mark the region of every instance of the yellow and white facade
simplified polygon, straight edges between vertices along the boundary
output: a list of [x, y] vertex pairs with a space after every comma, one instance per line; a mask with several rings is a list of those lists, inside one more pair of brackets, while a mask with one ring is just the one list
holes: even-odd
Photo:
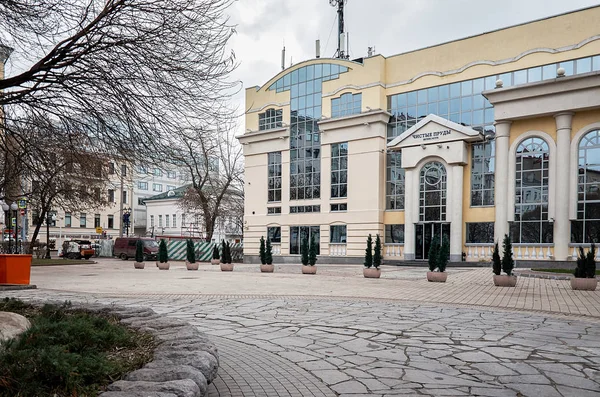
[[381, 236], [386, 261], [426, 259], [433, 236], [449, 239], [452, 261], [490, 259], [493, 243], [510, 234], [516, 260], [572, 260], [575, 247], [600, 240], [600, 27], [600, 6], [598, 6], [386, 58], [380, 55], [357, 60], [315, 59], [299, 63], [279, 73], [262, 86], [246, 89], [246, 133], [238, 139], [244, 145], [246, 189], [244, 247], [246, 261], [257, 261], [260, 237], [269, 235], [274, 243], [275, 261], [299, 261], [299, 242], [312, 236], [319, 243], [320, 263], [361, 262], [368, 234]]

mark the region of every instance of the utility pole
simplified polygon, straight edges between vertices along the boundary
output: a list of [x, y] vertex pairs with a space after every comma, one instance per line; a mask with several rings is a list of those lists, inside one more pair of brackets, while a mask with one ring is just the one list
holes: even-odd
[[124, 163], [121, 167], [120, 189], [120, 199], [119, 220], [120, 218], [119, 225], [120, 225], [119, 230], [119, 237], [123, 237], [123, 224], [124, 218], [123, 220], [124, 199], [123, 201], [124, 195], [124, 178], [126, 174], [127, 167]]

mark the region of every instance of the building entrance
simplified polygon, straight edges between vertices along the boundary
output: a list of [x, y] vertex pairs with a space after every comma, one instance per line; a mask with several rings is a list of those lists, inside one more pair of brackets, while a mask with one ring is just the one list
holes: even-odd
[[436, 235], [441, 243], [445, 237], [450, 241], [450, 223], [445, 223], [433, 222], [431, 223], [421, 223], [415, 225], [415, 259], [420, 260], [427, 260], [429, 257], [429, 250], [433, 239]]

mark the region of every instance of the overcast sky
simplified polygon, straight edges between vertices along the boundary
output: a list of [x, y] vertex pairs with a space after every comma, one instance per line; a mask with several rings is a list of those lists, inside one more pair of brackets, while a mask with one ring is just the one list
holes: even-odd
[[[345, 13], [346, 29], [349, 33], [351, 59], [367, 55], [367, 46], [375, 46], [377, 53], [388, 56], [521, 23], [599, 4], [597, 0], [347, 0]], [[329, 0], [238, 0], [231, 9], [232, 21], [238, 25], [236, 34], [230, 42], [241, 64], [233, 76], [243, 82], [244, 87], [261, 86], [281, 70], [281, 50], [285, 41], [286, 53], [286, 67], [290, 66], [290, 56], [297, 63], [315, 57], [315, 39], [321, 39], [321, 57], [332, 57], [337, 47], [336, 28], [336, 8], [329, 5]], [[241, 92], [237, 99], [242, 110], [244, 96]]]

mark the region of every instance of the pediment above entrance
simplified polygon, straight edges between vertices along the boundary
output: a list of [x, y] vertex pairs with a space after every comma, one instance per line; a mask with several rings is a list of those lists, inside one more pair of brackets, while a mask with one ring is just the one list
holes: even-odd
[[475, 141], [480, 140], [484, 137], [481, 133], [469, 127], [464, 126], [438, 116], [433, 114], [430, 114], [399, 136], [387, 144], [389, 149], [398, 149], [415, 146], [444, 143], [456, 141]]

